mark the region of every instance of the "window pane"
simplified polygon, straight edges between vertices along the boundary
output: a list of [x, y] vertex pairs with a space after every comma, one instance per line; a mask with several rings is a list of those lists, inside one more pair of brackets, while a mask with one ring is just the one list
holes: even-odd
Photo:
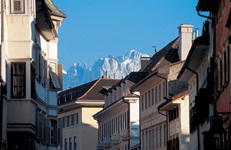
[[25, 63], [12, 63], [12, 97], [17, 98], [24, 98], [25, 96]]

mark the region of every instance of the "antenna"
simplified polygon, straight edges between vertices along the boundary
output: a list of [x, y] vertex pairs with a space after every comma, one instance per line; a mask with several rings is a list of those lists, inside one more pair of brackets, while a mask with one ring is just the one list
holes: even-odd
[[156, 54], [157, 51], [156, 46], [152, 46], [152, 49], [153, 47]]

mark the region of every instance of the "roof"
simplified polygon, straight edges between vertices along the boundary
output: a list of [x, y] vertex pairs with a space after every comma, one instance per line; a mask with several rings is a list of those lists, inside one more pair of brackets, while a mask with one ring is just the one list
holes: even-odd
[[176, 100], [187, 95], [188, 94], [188, 90], [185, 90], [181, 92], [176, 95], [175, 95], [172, 97], [168, 99], [162, 103], [156, 108], [161, 111], [165, 111], [172, 110], [173, 108], [181, 103], [181, 99], [180, 101], [178, 100]]
[[44, 0], [40, 0], [36, 1], [36, 24], [38, 28], [41, 33], [41, 34], [47, 41], [52, 40], [53, 40], [58, 36], [57, 31], [56, 31], [50, 15], [47, 8], [46, 4]]
[[58, 95], [58, 97], [61, 98], [67, 95], [72, 95], [72, 99], [66, 102], [62, 102], [61, 104], [67, 103], [73, 101], [77, 101], [81, 100], [85, 101], [90, 100], [96, 101], [94, 100], [104, 101], [104, 99], [103, 95], [99, 93], [102, 88], [106, 86], [111, 86], [115, 84], [120, 80], [118, 79], [104, 79], [100, 78], [100, 79], [95, 80], [79, 86], [77, 86], [61, 92]]
[[[151, 63], [148, 65], [147, 66], [143, 71], [146, 72], [152, 72], [153, 70], [161, 65], [173, 63], [179, 61], [178, 51], [179, 45], [179, 38], [176, 38], [159, 51], [154, 54], [151, 58]], [[159, 63], [161, 59], [162, 59], [161, 63]], [[163, 63], [165, 64], [162, 64]]]
[[147, 76], [149, 74], [146, 72], [131, 72], [130, 74], [126, 76], [123, 80], [128, 80], [134, 83], [137, 83], [138, 82]]
[[66, 14], [65, 14], [58, 9], [55, 5], [52, 0], [44, 0], [49, 10], [49, 12], [52, 16], [53, 15], [65, 18], [67, 17]]
[[77, 99], [85, 100], [83, 99], [90, 100], [104, 100], [104, 96], [100, 93], [99, 92], [103, 87], [104, 86], [111, 86], [115, 84], [120, 80], [118, 79], [101, 79], [97, 82], [98, 83], [94, 85], [85, 95], [80, 98]]
[[137, 83], [146, 77], [148, 74], [147, 72], [131, 72], [130, 74], [125, 77], [125, 78], [120, 80], [119, 82], [110, 88], [109, 89], [105, 89], [105, 88], [101, 90], [101, 93], [104, 94], [109, 92], [113, 90], [112, 89], [116, 88], [116, 86], [121, 86], [121, 84], [126, 82], [126, 80], [133, 82], [135, 84]]

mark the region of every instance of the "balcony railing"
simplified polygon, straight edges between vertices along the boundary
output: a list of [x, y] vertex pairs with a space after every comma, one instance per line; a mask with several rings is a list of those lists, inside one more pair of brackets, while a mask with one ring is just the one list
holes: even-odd
[[121, 137], [119, 133], [117, 133], [112, 136], [112, 141], [114, 144], [118, 144], [120, 141], [120, 137]]

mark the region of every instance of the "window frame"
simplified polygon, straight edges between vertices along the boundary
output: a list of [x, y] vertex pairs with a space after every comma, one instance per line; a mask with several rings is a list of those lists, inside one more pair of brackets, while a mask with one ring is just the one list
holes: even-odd
[[[12, 80], [11, 85], [11, 98], [26, 98], [26, 62], [12, 62], [11, 65], [11, 82]], [[24, 69], [23, 67], [24, 71], [23, 69], [22, 74], [17, 74], [15, 73], [14, 75], [13, 70], [14, 65], [23, 65]], [[20, 87], [17, 85], [14, 85], [14, 77], [23, 77], [23, 85], [21, 86]], [[23, 92], [21, 96], [17, 95], [19, 94], [15, 95], [14, 94], [14, 87], [16, 87], [23, 88]]]
[[[25, 0], [11, 0], [10, 3], [11, 3], [10, 5], [11, 7], [10, 6], [11, 10], [11, 14], [25, 14]], [[19, 1], [21, 5], [20, 6], [20, 10], [15, 10], [15, 7], [14, 3], [15, 1]]]

